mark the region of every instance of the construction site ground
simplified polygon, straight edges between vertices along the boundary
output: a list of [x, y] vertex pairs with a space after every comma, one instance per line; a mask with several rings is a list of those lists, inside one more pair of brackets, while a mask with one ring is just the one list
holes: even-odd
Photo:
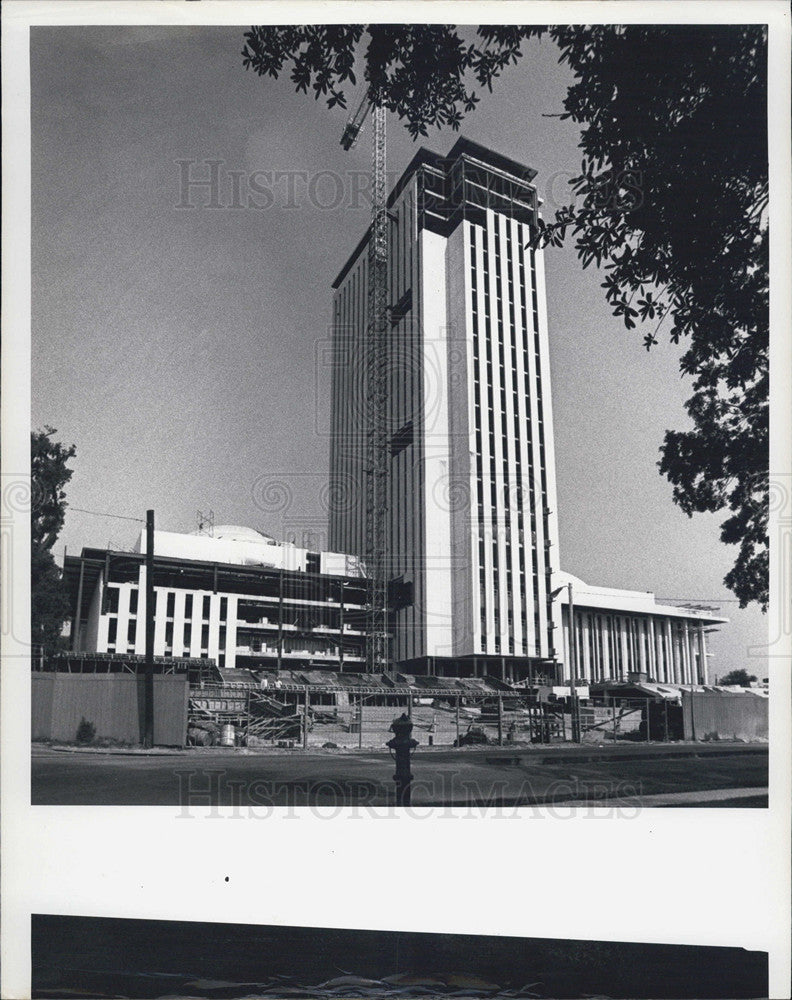
[[[767, 806], [768, 756], [766, 745], [721, 743], [708, 744], [642, 744], [581, 747], [577, 745], [443, 748], [420, 748], [413, 758], [412, 807], [449, 806], [480, 809], [501, 807], [606, 805], [632, 810], [645, 806], [763, 807]], [[195, 748], [187, 750], [101, 750], [34, 745], [32, 756], [32, 803], [44, 805], [153, 805], [198, 808], [214, 805], [247, 808], [254, 816], [273, 806], [362, 807], [377, 809], [394, 805], [393, 762], [387, 750], [304, 750]]]

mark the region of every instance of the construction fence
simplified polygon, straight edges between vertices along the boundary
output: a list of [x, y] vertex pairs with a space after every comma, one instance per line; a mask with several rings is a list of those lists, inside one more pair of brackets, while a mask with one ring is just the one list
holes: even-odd
[[736, 740], [748, 742], [769, 739], [769, 704], [767, 698], [750, 692], [710, 691], [702, 692], [683, 691], [682, 696], [682, 711], [684, 719], [684, 737], [688, 740]]
[[[77, 740], [80, 727], [87, 724], [93, 732], [92, 739], [121, 744], [136, 744], [142, 741], [144, 724], [144, 676], [139, 674], [121, 673], [93, 674], [33, 671], [31, 677], [32, 740], [38, 741], [73, 742]], [[182, 747], [186, 741], [188, 690], [187, 676], [182, 675], [155, 675], [154, 680], [154, 741], [155, 745]]]
[[[425, 690], [384, 693], [380, 692], [321, 690], [308, 686], [279, 691], [228, 684], [191, 690], [187, 741], [193, 745], [279, 746], [286, 748], [325, 749], [382, 748], [392, 736], [390, 727], [395, 717], [407, 713], [413, 724], [412, 736], [422, 746], [453, 747], [472, 745], [498, 745], [565, 742], [575, 737], [569, 705], [538, 703], [528, 695], [429, 693]], [[682, 739], [680, 708], [637, 699], [630, 702], [578, 706], [582, 743]]]
[[312, 748], [381, 748], [392, 737], [391, 724], [400, 714], [407, 714], [413, 722], [413, 737], [423, 746], [504, 745], [511, 742], [546, 742], [564, 738], [563, 714], [544, 707], [523, 705], [522, 699], [470, 694], [456, 696], [445, 693], [436, 696], [412, 692], [373, 693], [364, 691], [318, 691], [309, 687], [278, 692], [228, 685], [191, 690], [188, 740], [196, 744], [211, 742], [202, 732], [230, 740], [229, 726], [233, 726], [234, 743], [251, 747], [269, 745]]

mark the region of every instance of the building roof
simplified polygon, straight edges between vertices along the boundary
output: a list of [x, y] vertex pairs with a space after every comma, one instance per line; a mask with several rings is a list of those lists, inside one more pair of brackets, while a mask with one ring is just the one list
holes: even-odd
[[[537, 171], [508, 157], [498, 153], [461, 135], [445, 157], [425, 147], [420, 147], [394, 186], [387, 199], [387, 206], [391, 207], [407, 184], [420, 168], [426, 166], [445, 172], [462, 156], [466, 156], [500, 172], [508, 174], [529, 185], [536, 176]], [[338, 288], [368, 242], [370, 226], [364, 234], [332, 284], [333, 290]]]
[[[274, 537], [249, 527], [237, 525], [215, 525], [208, 536], [212, 538], [255, 543], [260, 544], [265, 543], [269, 544], [276, 543]], [[196, 536], [207, 536], [203, 530], [197, 530], [189, 534]]]
[[659, 604], [653, 592], [646, 592], [594, 586], [567, 572], [559, 571], [555, 576], [555, 582], [564, 588], [559, 595], [562, 605], [567, 605], [569, 600], [567, 585], [572, 584], [573, 601], [576, 608], [583, 607], [595, 610], [625, 614], [644, 615], [678, 618], [706, 625], [725, 624], [729, 619], [713, 613], [713, 609], [688, 605], [679, 605]]
[[[154, 562], [156, 571], [169, 571], [175, 574], [191, 572], [208, 580], [208, 587], [213, 586], [213, 576], [216, 571], [219, 579], [218, 589], [223, 590], [223, 584], [229, 580], [253, 580], [282, 573], [285, 579], [300, 579], [312, 575], [322, 575], [341, 584], [352, 592], [363, 591], [366, 586], [366, 578], [341, 574], [310, 574], [301, 570], [281, 569], [264, 565], [229, 563], [222, 561], [210, 562], [173, 556], [158, 555], [155, 551]], [[86, 620], [97, 584], [102, 577], [106, 566], [111, 572], [120, 565], [136, 577], [140, 565], [145, 563], [145, 555], [139, 552], [130, 552], [84, 547], [80, 556], [67, 555], [64, 561], [63, 576], [69, 596], [71, 614], [76, 610], [81, 575], [83, 579], [81, 598], [80, 620]], [[195, 589], [183, 582], [184, 589]]]

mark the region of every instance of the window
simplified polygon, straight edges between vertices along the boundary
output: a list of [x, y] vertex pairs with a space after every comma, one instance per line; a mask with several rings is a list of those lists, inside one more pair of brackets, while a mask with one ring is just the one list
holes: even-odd
[[165, 632], [165, 643], [166, 647], [172, 647], [173, 643], [173, 622], [167, 622]]
[[201, 632], [201, 649], [204, 650], [208, 649], [208, 643], [209, 629], [208, 625], [203, 625]]
[[210, 611], [211, 599], [210, 595], [204, 595], [203, 599], [202, 618], [204, 621], [208, 621], [210, 615]]
[[116, 643], [117, 633], [117, 626], [118, 622], [117, 618], [114, 617], [109, 619], [108, 624], [108, 637], [107, 641], [109, 645], [113, 645]]
[[184, 649], [189, 651], [191, 644], [191, 638], [190, 640], [192, 626], [188, 620], [185, 620], [183, 628], [183, 635], [182, 644]]
[[166, 617], [171, 618], [174, 616], [175, 604], [175, 592], [167, 592]]
[[133, 588], [130, 592], [129, 603], [129, 614], [134, 616], [137, 612], [138, 604], [138, 592], [137, 588]]
[[137, 623], [135, 619], [130, 618], [128, 622], [127, 637], [127, 643], [134, 647], [136, 640]]
[[192, 617], [193, 599], [193, 595], [188, 593], [185, 597], [185, 619], [189, 619]]
[[220, 621], [226, 621], [227, 619], [228, 597], [221, 597], [220, 602]]
[[106, 613], [113, 614], [117, 614], [119, 609], [119, 588], [116, 586], [109, 586], [107, 590], [107, 602]]
[[226, 627], [221, 626], [219, 630], [219, 650], [224, 651], [226, 647]]

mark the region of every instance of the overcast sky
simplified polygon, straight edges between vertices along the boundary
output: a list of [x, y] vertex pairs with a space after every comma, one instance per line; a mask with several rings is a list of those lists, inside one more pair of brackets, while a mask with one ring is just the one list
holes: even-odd
[[[243, 28], [32, 28], [33, 242], [33, 427], [55, 426], [59, 439], [78, 448], [68, 495], [70, 506], [142, 519], [154, 507], [159, 528], [186, 532], [196, 528], [196, 511], [214, 510], [216, 522], [247, 524], [274, 535], [326, 530], [321, 491], [328, 479], [329, 370], [320, 361], [330, 322], [331, 282], [366, 229], [369, 206], [351, 192], [366, 181], [370, 155], [367, 137], [349, 154], [338, 144], [348, 113], [294, 94], [288, 81], [263, 80], [242, 68]], [[678, 373], [679, 348], [662, 341], [651, 353], [608, 312], [597, 270], [582, 271], [573, 250], [546, 250], [547, 283], [562, 567], [593, 584], [654, 591], [659, 597], [717, 600], [732, 623], [711, 639], [711, 674], [745, 666], [761, 674], [763, 663], [746, 652], [766, 642], [766, 620], [755, 608], [741, 611], [721, 582], [736, 553], [719, 542], [718, 515], [684, 516], [656, 467], [664, 430], [688, 425], [682, 406], [691, 389]], [[556, 117], [570, 78], [550, 41], [530, 43], [520, 64], [509, 71], [464, 122], [462, 134], [537, 169], [538, 191], [549, 209], [566, 198], [565, 178], [579, 170], [578, 129]], [[130, 547], [141, 525], [71, 510], [59, 543], [75, 554], [83, 545]], [[398, 176], [418, 148], [397, 121], [388, 120], [388, 170]], [[216, 209], [206, 188], [188, 190], [194, 209], [184, 208], [183, 171], [195, 180], [210, 176], [209, 160], [219, 161]], [[274, 511], [266, 483], [286, 481], [293, 495], [287, 511]], [[447, 132], [431, 134], [423, 144], [445, 154], [457, 137]], [[283, 171], [266, 196], [251, 188], [268, 171]], [[348, 87], [351, 107], [360, 93]]]

